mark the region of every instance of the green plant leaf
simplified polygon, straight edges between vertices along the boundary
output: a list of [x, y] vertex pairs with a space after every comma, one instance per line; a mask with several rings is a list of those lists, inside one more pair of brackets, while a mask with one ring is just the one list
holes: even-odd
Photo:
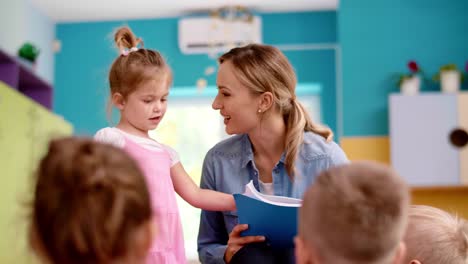
[[28, 43], [24, 43], [18, 51], [18, 56], [32, 62], [35, 62], [37, 58], [40, 53], [40, 51], [37, 47], [32, 44], [27, 42]]

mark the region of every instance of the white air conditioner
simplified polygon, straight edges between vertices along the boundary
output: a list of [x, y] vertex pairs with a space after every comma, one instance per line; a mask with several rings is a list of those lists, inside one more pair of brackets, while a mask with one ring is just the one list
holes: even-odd
[[262, 43], [261, 32], [261, 21], [259, 16], [253, 16], [253, 19], [249, 21], [242, 21], [238, 20], [230, 21], [215, 17], [203, 17], [183, 18], [179, 20], [178, 25], [179, 46], [183, 54], [197, 54], [206, 53], [212, 55], [227, 51], [233, 47], [245, 45], [251, 43]]

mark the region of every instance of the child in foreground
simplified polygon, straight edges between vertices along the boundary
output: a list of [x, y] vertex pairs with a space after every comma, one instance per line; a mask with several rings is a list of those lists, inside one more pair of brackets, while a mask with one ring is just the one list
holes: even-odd
[[468, 222], [464, 219], [460, 218], [440, 209], [434, 207], [422, 205], [414, 205], [410, 207], [409, 216], [409, 222], [407, 231], [404, 240], [407, 247], [407, 252], [405, 264], [468, 264]]
[[135, 162], [123, 151], [113, 146], [96, 142], [92, 140], [72, 137], [57, 139], [50, 142], [47, 153], [39, 164], [32, 205], [29, 241], [33, 250], [45, 263], [60, 264], [71, 264], [144, 263], [153, 238], [153, 226], [150, 196], [142, 173]]
[[315, 182], [307, 191], [303, 199], [303, 204], [300, 209], [299, 218], [298, 235], [295, 240], [296, 250], [296, 259], [299, 264], [311, 263], [318, 264], [322, 263], [357, 264], [400, 264], [404, 257], [405, 249], [402, 239], [406, 228], [409, 203], [409, 190], [404, 181], [392, 170], [386, 166], [371, 162], [356, 162], [350, 164], [332, 168], [320, 174]]

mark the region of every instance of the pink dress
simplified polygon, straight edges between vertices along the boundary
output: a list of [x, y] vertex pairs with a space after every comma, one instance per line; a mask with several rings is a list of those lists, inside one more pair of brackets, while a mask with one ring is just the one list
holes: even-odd
[[148, 264], [185, 264], [186, 262], [182, 227], [176, 200], [175, 192], [170, 174], [171, 162], [169, 154], [165, 151], [160, 152], [149, 150], [139, 145], [126, 137], [124, 149], [137, 161], [145, 176], [150, 194], [154, 217], [157, 224], [157, 232], [148, 256], [146, 262]]

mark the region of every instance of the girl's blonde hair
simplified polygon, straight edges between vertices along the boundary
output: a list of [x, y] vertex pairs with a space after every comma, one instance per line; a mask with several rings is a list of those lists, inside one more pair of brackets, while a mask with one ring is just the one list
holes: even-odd
[[33, 196], [29, 239], [31, 247], [40, 256], [52, 263], [80, 264], [85, 263], [109, 263], [138, 255], [145, 257], [151, 243], [151, 232], [146, 232], [151, 225], [152, 215], [149, 192], [143, 175], [135, 162], [122, 150], [107, 144], [99, 143], [89, 139], [83, 139], [70, 137], [51, 141], [46, 154], [39, 164]]
[[407, 263], [414, 259], [426, 264], [468, 264], [468, 222], [464, 219], [460, 218], [440, 209], [434, 207], [422, 205], [414, 205], [410, 207], [409, 216], [409, 225], [405, 237], [405, 241], [407, 248]]
[[[110, 96], [116, 93], [120, 93], [125, 98], [131, 93], [135, 91], [138, 86], [150, 80], [159, 80], [163, 79], [167, 80], [167, 85], [170, 86], [172, 82], [172, 71], [161, 54], [157, 51], [149, 49], [145, 49], [142, 39], [135, 36], [129, 27], [122, 27], [116, 30], [114, 37], [115, 44], [119, 52], [119, 56], [113, 61], [109, 74]], [[112, 106], [108, 103], [108, 112], [109, 114]]]
[[219, 64], [230, 61], [234, 67], [237, 76], [243, 85], [250, 89], [253, 94], [261, 94], [265, 92], [272, 92], [274, 99], [274, 107], [279, 110], [283, 117], [286, 127], [286, 138], [285, 142], [286, 150], [285, 162], [287, 171], [290, 177], [294, 177], [294, 164], [300, 147], [303, 142], [303, 135], [304, 131], [310, 131], [320, 135], [330, 142], [333, 137], [332, 131], [328, 128], [313, 122], [303, 105], [297, 100], [295, 92], [296, 84], [296, 76], [293, 68], [288, 60], [280, 50], [272, 46], [256, 44], [251, 44], [246, 46], [232, 49], [228, 52], [222, 55], [219, 59]]

